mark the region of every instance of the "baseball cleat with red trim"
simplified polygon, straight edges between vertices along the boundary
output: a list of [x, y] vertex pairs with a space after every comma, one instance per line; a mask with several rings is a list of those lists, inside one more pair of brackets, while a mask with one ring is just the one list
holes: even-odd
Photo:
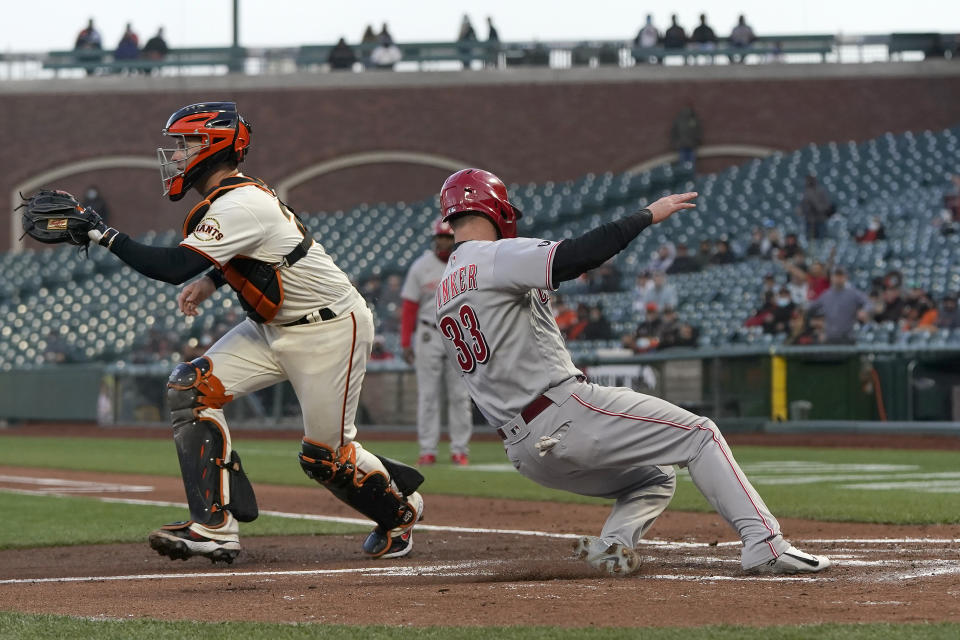
[[409, 554], [413, 547], [413, 539], [412, 535], [415, 524], [423, 519], [423, 508], [424, 502], [421, 495], [416, 491], [406, 498], [417, 512], [417, 517], [413, 524], [403, 529], [396, 529], [386, 532], [379, 526], [372, 531], [365, 540], [362, 547], [365, 554], [377, 558], [397, 558]]
[[172, 523], [152, 532], [148, 538], [150, 546], [159, 554], [174, 559], [186, 560], [193, 556], [201, 556], [209, 558], [213, 564], [220, 561], [230, 564], [239, 553], [241, 549], [237, 534], [222, 534], [223, 539], [216, 539], [202, 535], [191, 528], [192, 521]]
[[436, 455], [432, 454], [421, 454], [418, 459], [417, 465], [419, 466], [432, 465], [436, 463]]
[[625, 576], [638, 571], [642, 563], [641, 558], [636, 550], [619, 543], [608, 543], [597, 537], [591, 536], [582, 536], [574, 545], [574, 553], [580, 559], [585, 561], [591, 566], [597, 569], [603, 570], [615, 576]]
[[829, 558], [805, 553], [792, 546], [778, 556], [779, 557], [746, 570], [751, 573], [770, 574], [783, 574], [814, 573], [822, 571], [830, 567], [832, 563]]
[[467, 453], [455, 453], [451, 455], [451, 461], [454, 465], [461, 466], [469, 466], [469, 459]]

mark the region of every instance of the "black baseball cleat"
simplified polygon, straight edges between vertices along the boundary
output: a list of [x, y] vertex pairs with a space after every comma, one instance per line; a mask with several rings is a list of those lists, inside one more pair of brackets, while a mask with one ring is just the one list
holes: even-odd
[[[388, 532], [378, 526], [368, 535], [363, 544], [364, 553], [376, 558], [397, 558], [409, 554], [413, 547], [413, 539], [412, 535], [414, 526], [412, 525], [399, 531], [395, 529]], [[413, 504], [417, 512], [417, 517], [414, 524], [423, 518], [423, 498], [417, 491], [408, 496], [408, 501]]]
[[191, 522], [177, 522], [165, 526], [151, 533], [148, 538], [150, 546], [160, 554], [174, 560], [186, 560], [193, 556], [201, 556], [209, 558], [212, 563], [223, 562], [231, 564], [241, 550], [237, 535], [228, 536], [228, 540], [218, 540], [201, 535], [190, 529]]

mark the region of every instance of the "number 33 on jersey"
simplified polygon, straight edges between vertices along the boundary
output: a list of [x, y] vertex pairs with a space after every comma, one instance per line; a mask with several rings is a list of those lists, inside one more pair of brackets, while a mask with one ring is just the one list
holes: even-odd
[[463, 380], [481, 411], [492, 424], [504, 423], [519, 412], [531, 398], [566, 379], [580, 374], [571, 361], [548, 304], [549, 298], [545, 291], [552, 290], [552, 261], [557, 243], [534, 238], [513, 238], [494, 241], [469, 241], [456, 246], [437, 288], [437, 325], [444, 338], [444, 346], [463, 371]]

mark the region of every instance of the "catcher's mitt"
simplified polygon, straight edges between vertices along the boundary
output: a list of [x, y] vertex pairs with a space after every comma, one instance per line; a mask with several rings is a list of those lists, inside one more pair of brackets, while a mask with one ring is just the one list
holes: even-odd
[[23, 209], [22, 222], [24, 233], [42, 243], [51, 244], [67, 243], [86, 247], [90, 241], [87, 231], [94, 227], [100, 218], [93, 210], [84, 209], [74, 196], [67, 192], [58, 190], [41, 190], [21, 204], [17, 209]]

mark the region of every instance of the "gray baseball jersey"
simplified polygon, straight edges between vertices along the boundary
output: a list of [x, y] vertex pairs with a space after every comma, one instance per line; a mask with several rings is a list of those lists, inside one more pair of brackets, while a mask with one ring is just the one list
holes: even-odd
[[672, 499], [677, 479], [672, 465], [686, 465], [696, 486], [743, 540], [742, 567], [752, 568], [779, 556], [789, 548], [775, 519], [739, 467], [715, 423], [661, 399], [624, 388], [608, 388], [586, 382], [572, 362], [547, 303], [546, 290], [552, 289], [553, 257], [558, 243], [536, 239], [506, 239], [495, 241], [467, 241], [456, 246], [436, 291], [437, 321], [449, 354], [456, 358], [471, 396], [503, 439], [507, 456], [521, 474], [543, 485], [580, 494], [612, 498], [617, 501], [600, 534], [603, 541], [635, 546]]
[[452, 255], [435, 293], [438, 328], [445, 337], [448, 350], [458, 363], [471, 396], [488, 421], [495, 427], [507, 421], [538, 395], [566, 380], [582, 374], [573, 364], [549, 307], [548, 290], [552, 290], [551, 274], [553, 254], [558, 243], [541, 239], [517, 238], [493, 242], [474, 241], [461, 245]]

